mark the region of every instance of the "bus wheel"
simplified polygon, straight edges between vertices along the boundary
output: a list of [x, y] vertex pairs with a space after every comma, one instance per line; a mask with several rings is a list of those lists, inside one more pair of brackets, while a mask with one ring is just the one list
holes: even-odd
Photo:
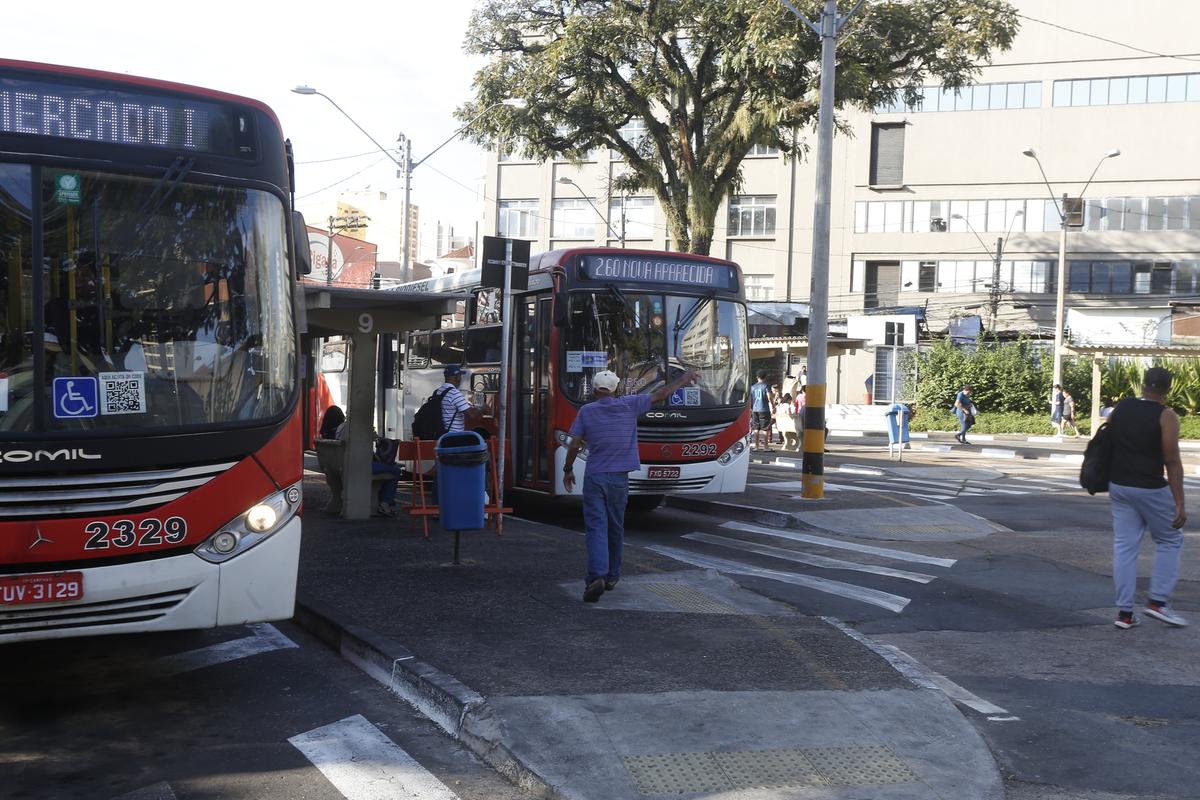
[[629, 495], [627, 503], [627, 511], [638, 513], [645, 513], [653, 511], [660, 506], [664, 498], [664, 495]]

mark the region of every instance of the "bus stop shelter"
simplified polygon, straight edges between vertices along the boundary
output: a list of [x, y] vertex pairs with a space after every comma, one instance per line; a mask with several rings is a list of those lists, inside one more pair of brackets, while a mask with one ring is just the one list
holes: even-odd
[[1195, 358], [1200, 356], [1200, 345], [1158, 345], [1066, 344], [1063, 349], [1066, 354], [1090, 358], [1092, 363], [1091, 408], [1091, 425], [1090, 430], [1093, 434], [1102, 422], [1100, 417], [1102, 382], [1102, 365], [1110, 358]]
[[348, 426], [342, 471], [344, 490], [342, 517], [349, 519], [368, 519], [374, 506], [371, 494], [371, 464], [373, 452], [379, 336], [423, 329], [437, 329], [442, 314], [452, 313], [461, 295], [383, 291], [304, 283], [301, 324], [302, 346], [310, 353], [312, 340], [342, 335], [350, 341], [350, 354], [346, 413]]

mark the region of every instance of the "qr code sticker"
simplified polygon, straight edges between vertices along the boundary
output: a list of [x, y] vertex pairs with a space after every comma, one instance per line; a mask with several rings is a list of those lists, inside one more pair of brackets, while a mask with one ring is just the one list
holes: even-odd
[[101, 396], [100, 400], [101, 414], [106, 415], [138, 414], [146, 412], [145, 374], [141, 372], [100, 372], [99, 376]]

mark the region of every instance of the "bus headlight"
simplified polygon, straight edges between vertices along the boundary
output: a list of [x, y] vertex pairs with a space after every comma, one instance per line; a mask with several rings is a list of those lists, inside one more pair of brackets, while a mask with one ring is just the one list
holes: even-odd
[[301, 485], [297, 483], [265, 498], [231, 521], [197, 547], [194, 551], [196, 555], [211, 563], [222, 563], [253, 547], [283, 527], [299, 510], [302, 498]]
[[[566, 448], [570, 445], [572, 438], [568, 433], [560, 430], [555, 430], [555, 440], [560, 447]], [[586, 442], [577, 453], [577, 458], [586, 461], [588, 452]]]
[[718, 458], [718, 463], [723, 466], [728, 464], [737, 456], [743, 453], [746, 448], [746, 443], [740, 438]]

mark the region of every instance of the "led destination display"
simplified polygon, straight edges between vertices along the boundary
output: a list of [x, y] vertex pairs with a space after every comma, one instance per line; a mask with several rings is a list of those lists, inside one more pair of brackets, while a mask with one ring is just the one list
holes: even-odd
[[584, 255], [580, 257], [579, 268], [581, 277], [589, 280], [644, 283], [659, 285], [669, 284], [680, 286], [699, 287], [734, 291], [738, 288], [736, 268], [732, 265], [667, 257], [659, 257], [640, 255], [606, 255]]
[[35, 135], [91, 142], [153, 147], [185, 152], [243, 156], [254, 150], [249, 128], [251, 117], [227, 105], [178, 97], [30, 80], [0, 74], [0, 133]]

